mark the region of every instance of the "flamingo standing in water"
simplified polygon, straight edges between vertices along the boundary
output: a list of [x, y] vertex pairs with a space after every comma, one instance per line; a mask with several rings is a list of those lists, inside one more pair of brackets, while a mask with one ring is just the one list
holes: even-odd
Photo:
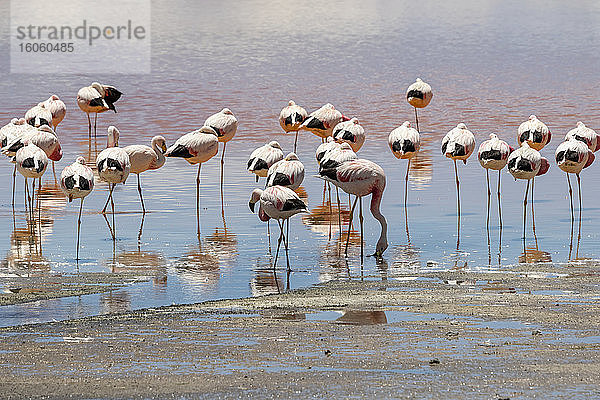
[[490, 139], [483, 142], [481, 144], [478, 151], [478, 159], [481, 165], [486, 171], [486, 176], [488, 192], [488, 215], [487, 220], [489, 225], [489, 213], [491, 198], [489, 171], [490, 169], [498, 171], [498, 178], [497, 195], [498, 201], [499, 223], [502, 228], [501, 200], [500, 181], [501, 171], [507, 164], [510, 153], [514, 150], [507, 142], [500, 140], [496, 134], [490, 134]]
[[277, 141], [272, 141], [267, 144], [256, 149], [252, 152], [247, 163], [247, 170], [252, 173], [256, 174], [256, 181], [257, 183], [260, 177], [267, 177], [269, 169], [275, 163], [283, 159], [284, 156], [281, 147]]
[[[380, 211], [380, 206], [386, 183], [386, 178], [383, 169], [378, 165], [366, 159], [357, 159], [344, 162], [333, 168], [322, 168], [319, 173], [319, 177], [328, 181], [341, 188], [344, 192], [357, 196], [350, 212], [350, 219], [348, 227], [349, 233], [353, 215], [357, 200], [360, 204], [359, 216], [361, 235], [361, 264], [363, 261], [363, 249], [364, 245], [362, 201], [359, 201], [362, 197], [372, 194], [370, 208], [372, 216], [381, 224], [381, 233], [377, 243], [374, 255], [379, 258], [388, 247], [387, 238], [387, 223], [385, 218]], [[347, 255], [350, 234], [348, 236], [346, 244], [345, 253]]]
[[[525, 141], [533, 149], [540, 151], [551, 141], [551, 133], [548, 127], [534, 115], [530, 115], [527, 121], [521, 123], [518, 129], [517, 139], [520, 146]], [[533, 210], [534, 202], [534, 192], [535, 176], [531, 182], [531, 200], [533, 221], [533, 225], [535, 229], [535, 215]]]
[[234, 137], [237, 131], [238, 125], [238, 121], [230, 109], [224, 107], [220, 112], [212, 115], [205, 120], [204, 125], [212, 128], [217, 134], [218, 141], [224, 143], [221, 160], [220, 183], [222, 188], [223, 184], [224, 156], [226, 143]]
[[531, 180], [536, 176], [544, 175], [549, 169], [549, 163], [547, 159], [541, 156], [538, 151], [529, 146], [528, 142], [524, 141], [521, 145], [521, 147], [511, 153], [508, 159], [508, 166], [510, 174], [516, 179], [523, 179], [527, 180], [527, 184], [523, 206], [523, 240], [525, 240], [526, 216], [526, 206], [530, 180]]
[[101, 84], [97, 82], [93, 82], [90, 86], [87, 86], [80, 89], [77, 94], [77, 103], [80, 109], [87, 114], [88, 122], [88, 129], [89, 137], [91, 137], [91, 122], [89, 114], [94, 113], [95, 114], [94, 125], [94, 137], [96, 137], [97, 114], [110, 110], [117, 112], [114, 103], [119, 100], [122, 94], [119, 90], [112, 86]]
[[300, 127], [305, 120], [308, 116], [306, 110], [302, 107], [298, 105], [292, 100], [290, 100], [287, 106], [282, 109], [279, 116], [279, 123], [283, 130], [287, 133], [291, 132], [295, 132], [294, 151], [295, 153], [297, 150], [297, 142], [298, 134]]
[[473, 152], [475, 147], [475, 138], [472, 132], [468, 130], [464, 123], [459, 123], [456, 128], [453, 129], [446, 134], [442, 141], [442, 153], [447, 157], [452, 159], [454, 163], [454, 167], [457, 191], [457, 203], [458, 217], [460, 218], [461, 211], [460, 202], [460, 196], [459, 181], [456, 162], [458, 160], [462, 160], [465, 165], [467, 160]]
[[585, 143], [592, 152], [597, 152], [600, 148], [600, 136], [592, 129], [587, 127], [583, 122], [579, 121], [576, 127], [568, 132], [564, 140], [568, 140], [572, 137], [576, 139]]
[[77, 198], [81, 199], [77, 227], [77, 237], [76, 260], [79, 260], [79, 251], [80, 235], [81, 217], [84, 198], [93, 190], [94, 184], [94, 175], [92, 169], [86, 165], [84, 157], [79, 156], [74, 163], [64, 168], [61, 174], [61, 178], [60, 182], [62, 190], [68, 198], [69, 202]]
[[333, 137], [335, 141], [340, 142], [344, 142], [348, 143], [354, 152], [358, 152], [363, 145], [365, 140], [365, 133], [364, 129], [360, 124], [358, 118], [353, 118], [348, 121], [343, 121], [337, 124], [334, 128], [333, 133]]
[[433, 96], [433, 93], [430, 85], [426, 83], [419, 78], [417, 78], [415, 82], [408, 87], [406, 93], [407, 102], [414, 107], [415, 112], [416, 126], [417, 131], [419, 131], [419, 124], [418, 119], [417, 108], [423, 108], [427, 106], [430, 102]]
[[28, 124], [36, 128], [44, 125], [51, 126], [52, 124], [52, 113], [40, 105], [36, 105], [27, 111], [25, 115], [25, 119]]
[[[3, 154], [9, 157], [14, 164], [14, 158], [16, 154], [16, 150], [12, 151], [8, 151], [7, 145], [24, 135], [29, 131], [35, 131], [34, 127], [26, 123], [24, 118], [16, 119], [18, 118], [13, 118], [10, 123], [0, 128], [0, 148]], [[17, 168], [15, 162], [12, 179], [12, 204], [14, 207], [15, 185]]]
[[320, 137], [324, 141], [328, 136], [332, 136], [334, 127], [340, 122], [350, 120], [346, 117], [331, 104], [327, 103], [320, 108], [309, 115], [302, 124], [299, 129], [302, 130], [307, 130]]
[[289, 227], [289, 218], [296, 214], [308, 212], [306, 205], [298, 196], [294, 191], [288, 188], [276, 185], [269, 187], [264, 190], [256, 189], [252, 192], [249, 206], [252, 212], [254, 212], [255, 204], [260, 201], [259, 216], [260, 220], [266, 222], [270, 219], [277, 220], [280, 230], [275, 260], [273, 268], [275, 269], [281, 242], [283, 241], [286, 253], [287, 267], [289, 271], [290, 268], [288, 250], [289, 238], [284, 235], [284, 225], [286, 221]]
[[[39, 195], [41, 188], [41, 179], [47, 168], [49, 161], [45, 152], [31, 142], [26, 141], [24, 147], [22, 147], [16, 152], [15, 159], [17, 169], [25, 178], [25, 187], [27, 198], [29, 202], [31, 212], [33, 217], [33, 209], [35, 193], [35, 178], [39, 179], [38, 198], [38, 216], [41, 208], [41, 200]], [[33, 181], [32, 195], [30, 197], [27, 179], [32, 177]]]
[[24, 132], [18, 137], [6, 145], [6, 149], [7, 153], [16, 152], [27, 143], [32, 143], [43, 150], [47, 156], [53, 163], [53, 172], [54, 170], [54, 162], [57, 162], [61, 160], [63, 155], [60, 143], [56, 134], [50, 126], [46, 125], [42, 125], [35, 129], [30, 129]]
[[58, 124], [63, 120], [66, 114], [66, 106], [64, 102], [56, 95], [51, 95], [47, 100], [38, 104], [40, 106], [44, 108], [50, 112], [52, 116], [52, 128], [56, 133]]
[[396, 128], [389, 134], [388, 143], [395, 157], [399, 159], [408, 159], [407, 169], [405, 179], [405, 191], [404, 202], [406, 208], [409, 175], [411, 159], [416, 155], [420, 148], [420, 136], [418, 131], [411, 127], [410, 121], [405, 121], [400, 127]]
[[131, 166], [128, 154], [124, 149], [118, 147], [118, 143], [120, 134], [118, 130], [115, 126], [108, 126], [107, 148], [103, 150], [98, 155], [96, 159], [96, 163], [98, 174], [101, 180], [109, 184], [109, 195], [106, 203], [101, 212], [104, 214], [110, 201], [112, 209], [113, 228], [111, 232], [114, 240], [116, 237], [115, 233], [116, 227], [114, 222], [115, 218], [115, 214], [113, 196], [113, 191], [116, 184], [125, 183], [130, 172]]
[[130, 173], [133, 173], [137, 175], [138, 188], [143, 214], [147, 213], [146, 212], [142, 194], [140, 174], [146, 171], [158, 169], [164, 165], [166, 160], [164, 154], [167, 150], [165, 138], [161, 136], [154, 136], [151, 142], [151, 147], [144, 145], [131, 145], [124, 148], [125, 152], [128, 154], [130, 163]]
[[192, 165], [198, 164], [198, 169], [196, 181], [196, 200], [197, 222], [197, 234], [200, 238], [200, 216], [199, 201], [200, 181], [201, 165], [215, 156], [218, 152], [218, 133], [211, 127], [204, 126], [197, 130], [189, 133], [181, 137], [171, 146], [165, 152], [165, 157], [178, 157], [183, 158]]

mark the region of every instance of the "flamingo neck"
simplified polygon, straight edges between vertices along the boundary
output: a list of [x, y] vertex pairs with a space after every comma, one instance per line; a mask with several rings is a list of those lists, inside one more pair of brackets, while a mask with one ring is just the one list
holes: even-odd
[[382, 185], [378, 185], [373, 192], [370, 207], [371, 212], [374, 218], [380, 223], [381, 227], [381, 231], [379, 239], [377, 243], [376, 250], [379, 256], [386, 250], [388, 246], [387, 237], [387, 222], [385, 218], [380, 211], [380, 206], [385, 185], [385, 183]]
[[155, 141], [152, 142], [152, 147], [157, 156], [157, 164], [159, 167], [165, 164], [166, 159], [162, 151], [158, 145], [159, 144]]

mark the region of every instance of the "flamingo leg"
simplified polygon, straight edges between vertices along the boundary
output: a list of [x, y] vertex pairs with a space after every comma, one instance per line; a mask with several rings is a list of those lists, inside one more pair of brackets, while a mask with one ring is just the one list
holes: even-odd
[[566, 173], [569, 190], [570, 202], [571, 220], [572, 224], [574, 220], [574, 213], [573, 198], [572, 187], [571, 185], [569, 173]]
[[405, 192], [404, 201], [405, 209], [407, 206], [407, 202], [408, 184], [409, 177], [410, 163], [411, 161], [409, 157], [408, 162], [407, 169], [405, 179]]
[[32, 221], [35, 225], [35, 189], [36, 187], [35, 182], [35, 178], [33, 178], [32, 181], [32, 187], [30, 205], [31, 209]]
[[79, 255], [80, 237], [80, 233], [81, 219], [83, 203], [84, 199], [82, 197], [81, 200], [78, 218], [77, 227], [77, 238], [76, 257], [77, 262], [79, 259]]
[[579, 215], [578, 234], [577, 245], [576, 254], [576, 258], [579, 258], [579, 248], [581, 236], [582, 214], [582, 208], [581, 187], [581, 179], [579, 174], [576, 174], [578, 185], [579, 208]]
[[225, 141], [223, 148], [221, 160], [220, 180], [221, 192], [221, 196], [223, 199], [223, 185], [224, 167], [224, 156], [226, 147], [226, 143]]
[[28, 202], [29, 194], [29, 189], [28, 185], [27, 178], [25, 178], [25, 188], [24, 192], [25, 196], [24, 200], [25, 206], [25, 210], [28, 214], [29, 213]]
[[200, 185], [201, 163], [198, 164], [198, 169], [196, 183], [196, 204], [197, 224], [197, 234], [199, 238], [200, 236], [200, 212], [199, 197]]
[[490, 211], [491, 195], [490, 184], [489, 171], [486, 167], [486, 170], [487, 191], [488, 196], [487, 197], [487, 218], [486, 223], [488, 231], [488, 243], [489, 241], [489, 229]]
[[37, 197], [38, 211], [38, 216], [40, 235], [40, 250], [41, 248], [41, 222], [41, 195], [42, 183], [42, 179], [40, 176], [38, 183], [38, 193]]
[[332, 224], [331, 217], [333, 210], [332, 212], [331, 195], [331, 190], [329, 182], [327, 182], [328, 195], [329, 211], [329, 219], [328, 217], [329, 223], [329, 235], [328, 240], [331, 240], [332, 230]]
[[270, 255], [272, 250], [271, 247], [271, 243], [270, 238], [271, 240], [270, 225], [270, 220], [268, 220], [267, 223], [267, 228], [268, 246], [269, 253]]
[[497, 189], [498, 203], [499, 223], [500, 229], [501, 229], [503, 225], [502, 221], [501, 202], [501, 193], [500, 188], [501, 176], [501, 172], [499, 169], [498, 174], [498, 185]]
[[107, 213], [106, 212], [106, 210], [110, 202], [112, 194], [112, 188], [113, 184], [109, 183], [109, 194], [107, 198], [107, 200], [101, 212], [103, 214]]
[[461, 211], [460, 200], [459, 177], [458, 179], [458, 176], [456, 160], [452, 160], [454, 161], [454, 166], [456, 182], [457, 192], [457, 207], [458, 217], [460, 218]]
[[146, 212], [146, 211], [142, 194], [140, 174], [137, 174], [138, 190], [141, 202], [143, 214], [147, 213]]
[[56, 162], [52, 161], [53, 177], [54, 175], [55, 184], [57, 181], [55, 167], [55, 163]]
[[526, 233], [525, 229], [526, 227], [526, 210], [528, 194], [529, 190], [530, 180], [527, 180], [527, 183], [525, 195], [523, 205], [523, 237], [522, 237], [524, 245], [525, 245]]
[[112, 214], [113, 234], [113, 242], [115, 241], [116, 237], [116, 233], [115, 214], [115, 206], [113, 198], [113, 192], [115, 185], [116, 184], [113, 184], [110, 192], [111, 208]]
[[95, 113], [94, 124], [94, 136], [96, 139], [97, 133], [97, 117], [98, 113]]
[[280, 220], [277, 220], [280, 230], [280, 235], [279, 235], [277, 247], [276, 252], [275, 260], [273, 265], [273, 269], [275, 270], [277, 265], [278, 255], [281, 243], [283, 239], [283, 228], [281, 223]]
[[531, 181], [531, 202], [532, 222], [532, 228], [535, 236], [535, 231], [536, 227], [535, 222], [534, 201], [534, 189], [535, 177], [533, 177]]
[[14, 208], [15, 197], [15, 193], [16, 175], [16, 162], [13, 170], [12, 187], [12, 205]]
[[359, 213], [360, 231], [360, 235], [361, 255], [361, 264], [363, 263], [364, 259], [364, 254], [363, 256], [364, 250], [364, 234], [363, 223], [364, 217], [363, 219], [362, 202], [362, 197], [363, 196], [359, 197]]
[[297, 147], [297, 143], [298, 135], [299, 131], [297, 130], [295, 135], [294, 148], [294, 153], [296, 153]]
[[[290, 266], [289, 257], [289, 236], [287, 233], [283, 238], [283, 239], [286, 255], [287, 271], [289, 271], [291, 270]], [[289, 219], [287, 219], [287, 229], [289, 233]], [[286, 224], [286, 220], [284, 220], [282, 224], [283, 225], [285, 225]]]
[[89, 114], [90, 113], [85, 113], [87, 114], [88, 122], [88, 136], [91, 140], [91, 120]]
[[415, 116], [417, 131], [420, 132], [419, 127], [418, 116], [417, 109], [418, 108], [414, 107], [415, 112]]
[[348, 249], [350, 237], [350, 233], [352, 224], [353, 216], [357, 201], [358, 201], [358, 195], [355, 199], [354, 203], [353, 203], [350, 211], [350, 215], [347, 233], [347, 238], [345, 248], [345, 254], [347, 258], [348, 253]]
[[341, 205], [339, 195], [339, 189], [336, 185], [336, 192], [338, 211], [338, 226], [340, 237], [342, 233], [341, 210]]
[[143, 214], [141, 220], [140, 227], [138, 235], [138, 252], [142, 251], [141, 250], [141, 240], [143, 229], [145, 214]]

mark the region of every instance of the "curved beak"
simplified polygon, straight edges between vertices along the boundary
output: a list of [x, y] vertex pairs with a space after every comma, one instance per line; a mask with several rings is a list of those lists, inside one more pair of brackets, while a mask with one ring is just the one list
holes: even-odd
[[162, 144], [161, 147], [161, 148], [163, 152], [163, 154], [166, 153], [167, 149], [167, 148], [166, 144]]
[[251, 200], [249, 203], [249, 207], [252, 212], [254, 213], [255, 203], [254, 204]]

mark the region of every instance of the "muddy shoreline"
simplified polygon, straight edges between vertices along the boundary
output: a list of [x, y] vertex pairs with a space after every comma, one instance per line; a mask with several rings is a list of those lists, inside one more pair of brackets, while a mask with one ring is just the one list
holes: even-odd
[[0, 329], [0, 389], [10, 398], [216, 398], [384, 397], [389, 398], [587, 398], [600, 395], [600, 297], [597, 293], [598, 266], [592, 263], [575, 265], [517, 265], [496, 273], [454, 271], [400, 274], [385, 280], [336, 281], [277, 295], [165, 307], [65, 321]]

